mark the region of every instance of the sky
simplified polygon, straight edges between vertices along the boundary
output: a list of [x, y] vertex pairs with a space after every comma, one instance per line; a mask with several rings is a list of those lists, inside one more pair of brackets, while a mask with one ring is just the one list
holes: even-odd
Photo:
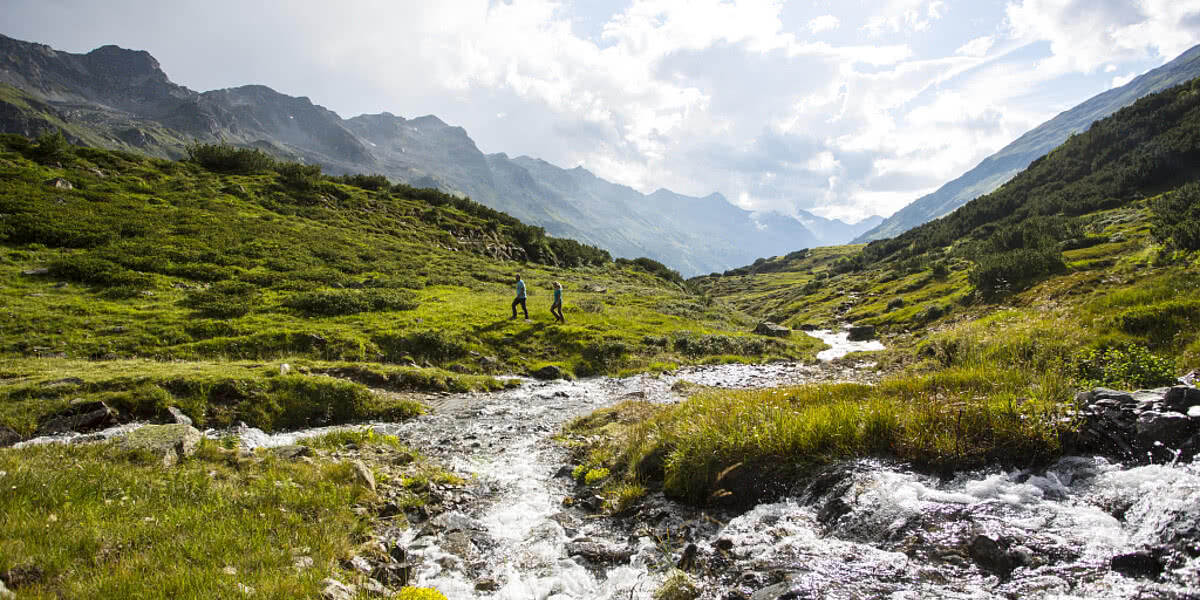
[[849, 221], [893, 212], [960, 175], [1026, 131], [1089, 98], [1170, 60], [1200, 41], [1200, 0], [594, 0], [562, 2], [547, 0], [171, 0], [0, 0], [5, 15], [0, 34], [80, 53], [108, 43], [151, 52], [171, 79], [198, 92], [256, 83], [311, 100], [346, 117], [387, 111], [406, 118], [430, 114], [465, 128], [483, 152], [534, 156], [566, 168], [578, 166], [646, 193], [662, 188], [700, 197], [717, 191], [742, 208], [794, 214], [800, 209]]

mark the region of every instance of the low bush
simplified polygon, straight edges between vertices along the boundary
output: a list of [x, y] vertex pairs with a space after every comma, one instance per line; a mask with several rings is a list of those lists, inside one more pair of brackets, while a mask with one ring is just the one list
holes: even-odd
[[1153, 354], [1145, 348], [1137, 345], [1129, 345], [1124, 347], [1114, 347], [1087, 350], [1078, 354], [1074, 362], [1075, 372], [1083, 387], [1091, 387], [1100, 386], [1127, 389], [1149, 388], [1173, 383], [1175, 379], [1172, 361]]
[[257, 286], [250, 283], [236, 281], [234, 282], [219, 282], [212, 285], [207, 289], [195, 290], [188, 293], [180, 303], [186, 307], [194, 309], [204, 316], [215, 318], [234, 318], [242, 316], [250, 312], [259, 295]]
[[243, 148], [222, 144], [195, 144], [187, 147], [188, 159], [193, 162], [211, 171], [232, 174], [253, 174], [267, 171], [274, 167], [277, 161], [261, 150], [250, 148]]
[[284, 305], [311, 316], [339, 316], [371, 311], [402, 310], [411, 310], [419, 306], [414, 295], [402, 290], [383, 288], [371, 289], [324, 289], [296, 294], [285, 300]]
[[453, 335], [441, 330], [425, 330], [408, 333], [390, 333], [377, 336], [373, 339], [383, 353], [386, 361], [399, 362], [407, 356], [419, 360], [427, 360], [437, 363], [442, 363], [454, 360], [467, 355], [469, 351], [468, 346]]
[[155, 280], [152, 275], [132, 271], [110, 261], [86, 254], [73, 254], [53, 261], [49, 266], [51, 274], [62, 279], [93, 285], [117, 288], [121, 287], [142, 290], [153, 288]]
[[1152, 234], [1160, 241], [1176, 249], [1188, 251], [1200, 250], [1200, 184], [1191, 183], [1170, 194], [1165, 195], [1151, 203], [1152, 216]]
[[986, 301], [1026, 289], [1043, 277], [1062, 271], [1065, 267], [1060, 252], [1056, 250], [1038, 249], [1018, 249], [1001, 253], [987, 254], [977, 257], [975, 266], [969, 273], [968, 280]]

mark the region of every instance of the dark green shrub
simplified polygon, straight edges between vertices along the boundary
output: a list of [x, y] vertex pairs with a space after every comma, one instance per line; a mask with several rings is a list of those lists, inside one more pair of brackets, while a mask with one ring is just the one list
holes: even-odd
[[581, 353], [582, 357], [589, 362], [599, 371], [610, 369], [619, 366], [629, 354], [631, 350], [628, 344], [621, 340], [607, 339], [589, 344], [583, 347]]
[[280, 183], [286, 188], [294, 191], [309, 192], [316, 190], [321, 174], [321, 167], [317, 165], [311, 165], [290, 162], [278, 164], [275, 168], [280, 177]]
[[216, 318], [236, 318], [249, 313], [259, 294], [258, 287], [250, 283], [235, 281], [227, 281], [213, 284], [208, 289], [189, 292], [181, 302], [182, 305], [196, 310], [204, 316]]
[[1076, 375], [1084, 387], [1102, 386], [1129, 389], [1147, 388], [1172, 384], [1175, 380], [1173, 365], [1170, 360], [1155, 355], [1145, 348], [1137, 345], [1130, 345], [1123, 348], [1115, 347], [1087, 350], [1077, 355], [1074, 360]]
[[412, 294], [402, 290], [383, 288], [371, 289], [325, 289], [299, 293], [292, 296], [285, 301], [283, 305], [313, 316], [336, 316], [353, 314], [370, 311], [397, 310], [410, 310], [419, 306]]
[[968, 279], [984, 299], [989, 300], [1010, 293], [1022, 291], [1043, 277], [1065, 269], [1060, 252], [1056, 250], [1040, 250], [1020, 249], [996, 254], [986, 254], [977, 258], [976, 264], [969, 274]]
[[681, 354], [693, 358], [708, 356], [731, 354], [750, 356], [764, 355], [768, 348], [768, 342], [758, 337], [743, 337], [714, 334], [707, 334], [699, 335], [689, 331], [678, 331], [673, 334], [672, 344], [675, 350]]
[[269, 170], [277, 163], [272, 157], [260, 150], [252, 148], [243, 148], [222, 144], [218, 145], [210, 144], [193, 144], [187, 148], [188, 160], [197, 164], [211, 171], [232, 174], [251, 174], [264, 172]]
[[468, 354], [469, 348], [455, 336], [440, 330], [423, 330], [404, 334], [398, 333], [390, 333], [376, 336], [373, 340], [384, 354], [385, 360], [392, 362], [399, 362], [406, 356], [421, 360], [427, 360], [437, 363], [442, 363], [460, 358]]
[[49, 266], [51, 274], [62, 279], [93, 285], [115, 288], [121, 287], [135, 289], [139, 291], [155, 287], [155, 281], [152, 275], [132, 271], [113, 262], [86, 254], [73, 254], [53, 261]]
[[332, 176], [328, 179], [332, 181], [371, 191], [378, 191], [387, 190], [392, 186], [386, 176], [379, 174], [366, 175], [362, 174], [348, 175]]
[[659, 262], [646, 257], [640, 257], [632, 260], [628, 259], [619, 258], [615, 261], [618, 265], [635, 267], [667, 281], [682, 284], [684, 280], [678, 272], [671, 269]]
[[1167, 301], [1128, 309], [1120, 313], [1116, 319], [1118, 327], [1126, 333], [1151, 337], [1153, 342], [1169, 342], [1180, 331], [1195, 331], [1200, 325], [1200, 299], [1188, 298]]
[[31, 147], [29, 152], [32, 159], [44, 164], [48, 164], [65, 161], [71, 157], [72, 146], [61, 131], [57, 130], [42, 135], [37, 138], [36, 144]]
[[1155, 238], [1175, 249], [1189, 251], [1200, 250], [1200, 184], [1191, 183], [1170, 194], [1166, 194], [1151, 204], [1152, 215], [1152, 233]]

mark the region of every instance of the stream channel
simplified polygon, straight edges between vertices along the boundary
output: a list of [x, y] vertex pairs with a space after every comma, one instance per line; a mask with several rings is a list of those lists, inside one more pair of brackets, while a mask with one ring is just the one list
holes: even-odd
[[[1168, 560], [1160, 576], [1140, 578], [1116, 573], [1109, 564], [1114, 556], [1200, 537], [1200, 463], [1124, 467], [1096, 457], [1067, 457], [1040, 471], [980, 470], [945, 479], [912, 471], [903, 465], [867, 459], [834, 465], [795, 485], [788, 497], [736, 513], [681, 506], [652, 493], [631, 515], [602, 516], [564, 498], [587, 497], [567, 474], [568, 454], [551, 438], [567, 421], [631, 397], [666, 403], [681, 401], [671, 388], [679, 380], [714, 386], [745, 388], [835, 380], [864, 380], [853, 367], [824, 362], [817, 364], [724, 365], [682, 368], [672, 374], [546, 382], [529, 381], [509, 391], [435, 396], [428, 414], [403, 423], [371, 423], [379, 433], [392, 434], [468, 479], [467, 502], [395, 533], [413, 565], [411, 584], [436, 588], [452, 600], [487, 598], [514, 600], [651, 599], [690, 545], [695, 554], [688, 569], [704, 599], [853, 599], [1200, 598], [1200, 559], [1181, 553]], [[242, 444], [276, 447], [329, 428], [272, 435], [244, 430]], [[866, 348], [827, 332], [814, 332], [841, 353]]]

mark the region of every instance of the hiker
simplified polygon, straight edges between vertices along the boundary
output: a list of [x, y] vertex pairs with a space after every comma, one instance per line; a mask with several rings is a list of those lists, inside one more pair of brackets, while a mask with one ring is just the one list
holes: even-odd
[[562, 312], [562, 301], [563, 289], [561, 285], [558, 281], [553, 282], [554, 290], [554, 297], [552, 306], [550, 308], [551, 313], [555, 316], [556, 321], [561, 322], [565, 324], [565, 319]]
[[512, 316], [509, 320], [517, 318], [517, 306], [519, 304], [524, 312], [524, 318], [528, 321], [529, 317], [526, 305], [526, 288], [520, 274], [517, 274], [516, 279], [516, 297], [512, 304]]

